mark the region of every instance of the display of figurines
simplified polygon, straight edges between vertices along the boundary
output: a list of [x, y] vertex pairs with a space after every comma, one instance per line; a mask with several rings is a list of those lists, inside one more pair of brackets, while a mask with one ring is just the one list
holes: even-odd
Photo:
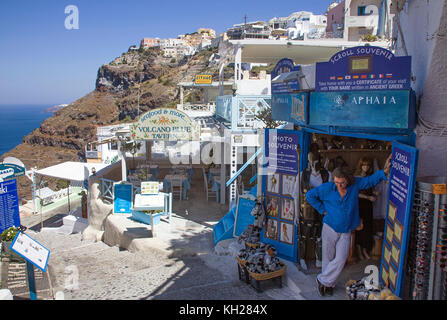
[[249, 225], [242, 233], [238, 238], [237, 242], [241, 243], [243, 242], [248, 243], [246, 242], [253, 244], [259, 243], [260, 239], [260, 236], [261, 228], [253, 225]]
[[241, 260], [247, 261], [245, 265], [248, 271], [255, 273], [263, 274], [276, 271], [282, 269], [284, 265], [277, 256], [277, 252], [275, 248], [271, 245], [261, 243], [260, 247], [255, 249], [251, 248], [241, 249], [237, 256]]
[[346, 293], [349, 300], [402, 300], [397, 296], [389, 289], [377, 283], [377, 284], [373, 283], [372, 280], [367, 277], [363, 277], [363, 278], [357, 281], [351, 280], [346, 283]]

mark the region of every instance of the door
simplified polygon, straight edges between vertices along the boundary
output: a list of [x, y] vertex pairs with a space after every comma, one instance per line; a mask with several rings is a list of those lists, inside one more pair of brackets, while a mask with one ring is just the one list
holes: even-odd
[[418, 158], [418, 149], [402, 143], [397, 142], [393, 142], [392, 149], [392, 156], [389, 177], [387, 213], [386, 217], [382, 255], [380, 270], [379, 280], [381, 284], [388, 287], [396, 296], [401, 296], [405, 273], [405, 260], [408, 249], [409, 235], [411, 226], [412, 210], [416, 178]]

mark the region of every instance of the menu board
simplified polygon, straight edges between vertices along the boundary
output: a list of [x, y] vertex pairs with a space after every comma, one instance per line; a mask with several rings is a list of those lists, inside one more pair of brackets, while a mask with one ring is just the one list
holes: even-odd
[[0, 182], [0, 233], [7, 229], [11, 227], [16, 227], [20, 226], [20, 219], [18, 198], [17, 187], [17, 183], [15, 179], [3, 182]]
[[115, 183], [114, 186], [114, 201], [113, 203], [114, 213], [129, 214], [131, 213], [132, 199], [132, 184], [123, 184]]
[[141, 194], [158, 194], [159, 192], [159, 182], [157, 181], [144, 181], [146, 182], [141, 182]]
[[50, 253], [50, 251], [39, 243], [27, 235], [23, 233], [19, 232], [16, 236], [11, 246], [11, 249], [23, 257], [44, 272], [46, 271]]
[[297, 228], [295, 221], [297, 217], [298, 185], [299, 176], [298, 167], [300, 147], [302, 136], [302, 132], [289, 130], [277, 130], [267, 129], [265, 134], [266, 140], [265, 156], [266, 162], [263, 167], [264, 172], [262, 189], [264, 197], [264, 204], [266, 216], [266, 223], [261, 233], [261, 241], [275, 246], [279, 256], [292, 261], [297, 261]]
[[388, 286], [395, 294], [399, 296], [401, 292], [405, 272], [404, 265], [408, 242], [408, 237], [411, 225], [412, 202], [416, 176], [418, 150], [414, 148], [397, 142], [393, 142], [391, 166], [389, 177], [388, 204], [382, 260], [381, 274], [380, 279], [383, 285]]

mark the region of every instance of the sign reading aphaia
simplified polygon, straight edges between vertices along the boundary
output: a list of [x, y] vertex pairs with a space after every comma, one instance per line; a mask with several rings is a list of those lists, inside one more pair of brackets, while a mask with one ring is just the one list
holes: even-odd
[[200, 125], [194, 121], [185, 113], [175, 109], [159, 108], [143, 114], [137, 122], [131, 125], [130, 132], [133, 140], [159, 140], [166, 141], [189, 140], [199, 140], [200, 134]]

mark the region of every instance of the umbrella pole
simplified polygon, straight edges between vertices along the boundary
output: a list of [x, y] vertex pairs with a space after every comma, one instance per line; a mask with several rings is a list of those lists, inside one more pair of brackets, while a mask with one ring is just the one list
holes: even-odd
[[70, 187], [69, 183], [71, 182], [68, 182], [67, 194], [68, 198], [68, 210], [70, 213], [70, 196], [69, 193], [70, 195], [69, 190], [69, 185]]

